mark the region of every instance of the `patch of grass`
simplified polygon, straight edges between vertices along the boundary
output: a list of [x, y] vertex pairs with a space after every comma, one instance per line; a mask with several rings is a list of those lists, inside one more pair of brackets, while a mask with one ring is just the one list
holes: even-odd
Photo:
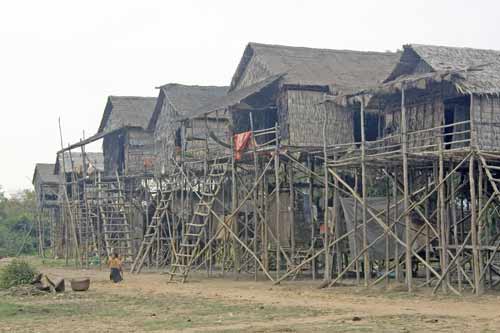
[[38, 267], [53, 268], [60, 268], [75, 267], [75, 263], [74, 260], [69, 260], [67, 265], [65, 259], [43, 258], [35, 256], [27, 256], [22, 259]]
[[[284, 307], [264, 306], [260, 304], [245, 302], [235, 302], [227, 303], [220, 301], [211, 299], [190, 297], [174, 295], [166, 295], [163, 297], [157, 295], [154, 297], [135, 297], [122, 303], [124, 309], [130, 312], [143, 315], [147, 318], [139, 324], [138, 328], [150, 331], [163, 330], [167, 328], [172, 329], [181, 329], [198, 327], [213, 326], [243, 322], [266, 321], [271, 321], [276, 318], [280, 318], [308, 316], [315, 316], [323, 313], [320, 311], [297, 306]], [[144, 304], [149, 304], [145, 308]], [[136, 307], [140, 304], [139, 308]]]
[[9, 301], [10, 302], [0, 301], [0, 321], [7, 320], [16, 320], [31, 319], [43, 317], [59, 316], [61, 315], [65, 316], [69, 315], [73, 315], [77, 313], [79, 308], [78, 304], [69, 305], [67, 304], [53, 305], [55, 304], [38, 306], [38, 305], [25, 304]]
[[16, 259], [11, 262], [4, 267], [0, 271], [0, 288], [6, 289], [11, 287], [25, 284], [29, 284], [33, 279], [37, 273], [37, 271], [32, 265], [25, 261]]
[[[407, 314], [409, 315], [386, 315], [361, 317], [360, 321], [353, 321], [344, 317], [343, 319], [334, 319], [322, 321], [315, 323], [300, 324], [293, 327], [295, 332], [328, 332], [332, 331], [339, 332], [413, 332], [421, 331], [423, 332], [432, 331], [467, 331], [466, 323], [461, 318], [457, 318], [444, 316], [427, 316], [415, 314], [415, 315]], [[287, 326], [275, 326], [272, 331], [279, 331]]]
[[261, 322], [271, 322], [276, 319], [308, 317], [322, 315], [321, 311], [298, 306], [292, 306], [278, 307], [253, 303], [245, 301], [230, 300], [226, 301], [193, 296], [184, 296], [173, 294], [162, 294], [129, 296], [125, 295], [115, 295], [110, 292], [89, 291], [85, 293], [67, 292], [63, 294], [34, 297], [6, 297], [0, 301], [0, 322], [16, 329], [21, 327], [26, 328], [40, 329], [50, 331], [49, 327], [61, 329], [57, 323], [86, 323], [99, 324], [101, 329], [107, 329], [112, 326], [127, 331], [162, 331], [166, 329], [179, 330], [187, 328], [217, 327], [231, 324]]
[[[10, 328], [31, 331], [63, 331], [77, 325], [90, 325], [89, 330], [104, 331], [114, 329], [121, 331], [151, 331], [178, 330], [193, 328], [214, 328], [222, 332], [238, 332], [230, 326], [241, 324], [245, 331], [254, 332], [326, 332], [333, 331], [344, 332], [399, 331], [459, 330], [467, 327], [467, 323], [461, 318], [417, 314], [399, 315], [362, 316], [360, 320], [352, 321], [349, 310], [317, 310], [302, 306], [275, 306], [230, 299], [224, 300], [176, 294], [116, 295], [109, 291], [104, 292], [92, 290], [85, 293], [68, 292], [57, 296], [51, 295], [35, 297], [7, 297], [0, 299], [0, 322]], [[307, 318], [307, 323], [290, 325], [285, 324], [288, 319]], [[252, 326], [252, 323], [262, 323], [262, 326]], [[67, 323], [63, 328], [60, 323]]]

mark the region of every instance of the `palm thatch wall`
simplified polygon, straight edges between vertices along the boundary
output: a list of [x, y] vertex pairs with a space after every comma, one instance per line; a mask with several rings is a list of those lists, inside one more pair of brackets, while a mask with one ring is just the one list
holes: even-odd
[[323, 134], [323, 129], [325, 125], [326, 143], [328, 145], [346, 143], [354, 141], [353, 113], [349, 108], [338, 106], [333, 103], [325, 103], [323, 91], [288, 89], [283, 91], [279, 111], [279, 116], [281, 127], [281, 132], [282, 140], [290, 145], [303, 146], [322, 146], [324, 141]]
[[193, 144], [193, 139], [205, 139], [209, 131], [205, 131], [204, 128], [213, 128], [216, 132], [222, 124], [216, 120], [219, 115], [215, 115], [214, 120], [210, 116], [205, 120], [201, 121], [196, 117], [201, 118], [199, 109], [211, 103], [216, 99], [226, 94], [227, 87], [207, 86], [191, 86], [171, 83], [161, 87], [155, 108], [149, 124], [148, 129], [154, 132], [155, 163], [154, 167], [156, 176], [170, 172], [173, 168], [172, 160], [180, 152], [183, 145], [189, 148], [194, 145], [197, 149], [197, 143]]
[[191, 118], [183, 122], [184, 130], [183, 142], [185, 142], [186, 158], [198, 160], [205, 159], [212, 159], [229, 155], [231, 152], [230, 146], [231, 142], [230, 120], [226, 111], [216, 111], [210, 114], [205, 114]]
[[109, 96], [106, 105], [98, 132], [98, 134], [105, 134], [103, 141], [103, 147], [105, 174], [113, 177], [117, 172], [120, 174], [134, 175], [145, 171], [145, 165], [149, 164], [149, 160], [153, 158], [152, 141], [152, 134], [146, 131], [149, 122], [153, 113], [156, 102], [156, 97], [116, 96]]
[[34, 172], [32, 182], [35, 190], [37, 206], [39, 208], [46, 208], [53, 207], [57, 205], [58, 196], [58, 177], [54, 174], [54, 170], [55, 164], [41, 163], [37, 163]]
[[310, 246], [311, 238], [312, 213], [307, 194], [298, 190], [294, 190], [293, 203], [290, 199], [290, 191], [286, 189], [280, 193], [280, 211], [279, 228], [278, 228], [276, 215], [277, 211], [276, 198], [276, 194], [274, 193], [268, 197], [268, 211], [266, 215], [268, 225], [274, 235], [277, 235], [279, 230], [279, 235], [280, 245], [286, 248], [291, 246], [291, 239], [294, 238], [295, 245], [300, 248], [306, 248]]
[[490, 96], [479, 95], [474, 97], [472, 109], [472, 116], [474, 124], [478, 147], [482, 150], [489, 151], [500, 151], [500, 98], [498, 95]]
[[[378, 97], [373, 100], [384, 108], [386, 128], [383, 135], [399, 134], [401, 113], [401, 90], [405, 89], [405, 105], [408, 120], [407, 127], [409, 132], [426, 129], [471, 120], [474, 125], [473, 130], [478, 142], [471, 142], [484, 150], [498, 150], [500, 145], [500, 108], [499, 104], [500, 82], [500, 51], [425, 45], [406, 45], [400, 60], [383, 85], [366, 91]], [[436, 134], [467, 131], [471, 129], [470, 124], [461, 124], [436, 131], [428, 131], [419, 134], [416, 140], [410, 141], [410, 147], [414, 147], [438, 143]], [[444, 142], [471, 139], [470, 133], [460, 133], [452, 136], [448, 134]], [[445, 145], [447, 149], [468, 146], [469, 142]]]
[[155, 157], [153, 138], [153, 133], [144, 130], [140, 128], [128, 128], [125, 144], [125, 175], [136, 175], [153, 171], [153, 161]]
[[[387, 52], [386, 53], [320, 49], [249, 43], [244, 52], [230, 85], [230, 93], [241, 91], [253, 86], [274, 75], [280, 75], [279, 84], [273, 87], [274, 92], [266, 96], [273, 96], [274, 101], [268, 105], [276, 108], [276, 117], [279, 123], [282, 142], [289, 145], [306, 146], [323, 146], [322, 128], [326, 117], [326, 136], [328, 145], [353, 141], [353, 116], [349, 109], [325, 102], [325, 94], [335, 95], [354, 91], [377, 84], [387, 77], [399, 58], [399, 54]], [[239, 123], [246, 120], [242, 117], [233, 117], [235, 129], [249, 127]], [[256, 123], [255, 128], [262, 128], [262, 124]]]

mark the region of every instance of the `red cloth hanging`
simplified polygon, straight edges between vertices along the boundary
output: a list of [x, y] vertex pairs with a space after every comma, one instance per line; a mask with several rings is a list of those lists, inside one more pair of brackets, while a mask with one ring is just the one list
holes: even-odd
[[235, 154], [235, 159], [238, 160], [241, 158], [242, 152], [248, 145], [251, 137], [252, 137], [252, 133], [253, 132], [250, 131], [241, 133], [233, 135], [233, 138]]

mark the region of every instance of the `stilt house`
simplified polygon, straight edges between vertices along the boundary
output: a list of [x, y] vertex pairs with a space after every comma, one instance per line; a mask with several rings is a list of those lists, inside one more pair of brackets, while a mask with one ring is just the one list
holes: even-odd
[[[64, 163], [63, 165], [62, 154], [58, 154], [54, 165], [53, 174], [57, 177], [59, 186], [59, 201], [62, 202], [65, 200], [64, 193], [65, 188], [70, 201], [77, 193], [77, 181], [83, 177], [84, 173], [84, 167], [82, 153], [71, 152], [64, 152]], [[104, 158], [102, 153], [94, 152], [85, 152], [85, 168], [86, 166], [85, 174], [89, 175], [95, 172], [104, 172]]]
[[[230, 115], [231, 127], [236, 135], [252, 130], [257, 131], [272, 128], [277, 124], [279, 128], [280, 144], [285, 146], [320, 147], [324, 142], [322, 131], [326, 120], [326, 145], [349, 143], [355, 141], [357, 121], [356, 114], [350, 107], [337, 106], [333, 103], [325, 103], [325, 95], [339, 95], [380, 83], [388, 76], [400, 57], [397, 53], [362, 52], [356, 51], [318, 49], [249, 43], [245, 50], [231, 82], [228, 94], [197, 110], [198, 114], [212, 115], [217, 113]], [[280, 211], [288, 212], [280, 215], [280, 243], [289, 247], [293, 238], [304, 246], [308, 242], [300, 240], [306, 238], [311, 227], [306, 225], [313, 219], [308, 197], [303, 192], [296, 189], [293, 196], [286, 189], [282, 189], [280, 204]], [[276, 200], [271, 197], [267, 214], [271, 218], [268, 222], [275, 231]], [[272, 134], [255, 137], [259, 145], [274, 142]], [[291, 210], [293, 213], [295, 222], [292, 228]], [[295, 197], [292, 203], [289, 197]]]
[[[354, 91], [380, 83], [387, 77], [397, 61], [399, 54], [388, 52], [366, 52], [343, 50], [320, 49], [249, 43], [245, 50], [231, 82], [229, 94], [239, 94], [238, 103], [231, 106], [233, 126], [237, 133], [250, 130], [249, 112], [252, 112], [255, 129], [269, 128], [279, 123], [281, 142], [291, 146], [323, 146], [322, 129], [326, 118], [326, 140], [328, 145], [339, 143], [354, 142], [355, 115], [346, 108], [339, 107], [331, 103], [324, 103], [325, 94], [338, 95]], [[270, 80], [273, 76], [283, 74], [278, 80]], [[266, 87], [261, 86], [266, 79], [271, 81]], [[247, 89], [246, 94], [241, 94], [242, 89]]]
[[384, 138], [401, 132], [401, 104], [405, 104], [406, 118], [406, 129], [409, 134], [408, 145], [411, 149], [437, 150], [441, 139], [445, 150], [474, 146], [485, 151], [498, 151], [500, 146], [500, 51], [412, 44], [405, 46], [400, 60], [383, 85], [373, 91], [375, 96], [369, 104], [377, 106], [384, 112]]
[[32, 180], [36, 196], [36, 200], [38, 209], [51, 208], [55, 208], [58, 204], [58, 177], [54, 173], [54, 164], [42, 163], [37, 163], [34, 172]]
[[170, 160], [180, 153], [182, 145], [189, 152], [190, 156], [185, 156], [186, 158], [198, 156], [202, 155], [202, 151], [209, 149], [211, 145], [207, 147], [207, 138], [208, 132], [203, 130], [205, 128], [213, 128], [222, 131], [227, 127], [227, 116], [218, 118], [216, 117], [197, 117], [195, 111], [204, 105], [210, 104], [213, 100], [225, 95], [227, 91], [227, 87], [208, 86], [193, 86], [171, 83], [160, 87], [159, 95], [148, 128], [149, 131], [154, 132], [154, 140], [155, 152], [157, 157], [156, 170], [157, 175], [166, 173], [172, 166]]
[[152, 97], [135, 97], [109, 96], [106, 105], [102, 119], [96, 137], [104, 137], [103, 142], [104, 166], [105, 174], [109, 176], [122, 175], [134, 175], [143, 174], [152, 171], [154, 155], [153, 142], [153, 136], [152, 132], [147, 131], [147, 127], [153, 113], [156, 102], [156, 98]]

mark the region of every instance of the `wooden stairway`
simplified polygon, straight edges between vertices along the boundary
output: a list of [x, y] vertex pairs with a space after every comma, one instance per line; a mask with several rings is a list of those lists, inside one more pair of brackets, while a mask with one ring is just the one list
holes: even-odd
[[86, 201], [87, 200], [81, 200], [78, 202], [77, 223], [77, 228], [80, 248], [83, 261], [86, 266], [89, 264], [89, 253], [93, 253], [93, 252], [97, 247], [97, 240], [95, 231], [94, 226], [92, 222], [92, 214]]
[[100, 211], [102, 220], [104, 239], [107, 254], [110, 256], [114, 253], [117, 253], [122, 259], [124, 263], [131, 263], [133, 259], [133, 252], [130, 226], [128, 221], [126, 209], [125, 199], [119, 185], [115, 188], [112, 183], [104, 183], [105, 187], [101, 189], [103, 196], [100, 206]]
[[200, 244], [212, 212], [212, 207], [221, 188], [228, 168], [228, 164], [220, 163], [215, 163], [210, 166], [210, 170], [208, 174], [198, 186], [197, 191], [199, 194], [199, 202], [196, 203], [193, 215], [189, 222], [185, 224], [183, 236], [178, 249], [174, 256], [170, 269], [167, 273], [169, 276], [169, 282], [185, 282], [187, 278], [200, 247]]
[[154, 214], [149, 224], [146, 229], [143, 240], [131, 268], [131, 273], [140, 273], [146, 259], [154, 243], [157, 238], [160, 231], [161, 222], [166, 213], [168, 215], [168, 209], [171, 202], [171, 197], [175, 194], [175, 190], [171, 188], [167, 191], [163, 191], [159, 194], [161, 196]]

